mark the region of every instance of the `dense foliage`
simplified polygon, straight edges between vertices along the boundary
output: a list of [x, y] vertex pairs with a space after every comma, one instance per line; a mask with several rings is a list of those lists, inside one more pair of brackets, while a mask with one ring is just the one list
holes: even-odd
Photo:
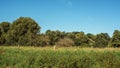
[[67, 48], [62, 48], [55, 50], [54, 50], [51, 48], [47, 48], [25, 47], [17, 48], [19, 47], [0, 47], [0, 68], [120, 68], [120, 49], [116, 49], [110, 48], [100, 49], [84, 48], [72, 48], [74, 47], [70, 48], [69, 47]]
[[81, 31], [82, 32], [62, 32], [58, 30], [54, 31], [50, 30], [48, 30], [44, 33], [40, 33], [40, 31], [41, 27], [37, 24], [38, 23], [31, 18], [27, 17], [21, 17], [17, 19], [11, 23], [7, 22], [1, 22], [0, 25], [0, 43], [1, 47], [3, 45], [8, 45], [25, 46], [43, 46], [41, 47], [48, 46], [53, 46], [57, 44], [62, 46], [66, 45], [64, 46], [72, 46], [89, 47], [101, 47], [99, 48], [105, 47], [109, 47], [107, 46], [114, 47], [119, 47], [120, 45], [120, 32], [119, 30], [115, 30], [112, 37], [110, 39], [110, 36], [106, 33], [102, 33], [95, 35], [94, 35], [90, 33], [85, 34], [85, 33]]

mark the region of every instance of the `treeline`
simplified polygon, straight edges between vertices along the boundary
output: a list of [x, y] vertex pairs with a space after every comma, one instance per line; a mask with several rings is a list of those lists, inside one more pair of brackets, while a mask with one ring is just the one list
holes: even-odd
[[96, 35], [89, 33], [85, 34], [85, 33], [81, 31], [82, 32], [62, 32], [58, 30], [54, 31], [50, 30], [48, 30], [44, 33], [40, 33], [40, 31], [41, 27], [38, 25], [36, 21], [28, 17], [21, 17], [17, 19], [11, 23], [9, 22], [1, 22], [0, 25], [0, 45], [3, 46], [3, 45], [10, 46], [16, 45], [16, 46], [20, 45], [18, 46], [42, 46], [40, 47], [49, 46], [55, 46], [53, 45], [60, 46], [67, 46], [65, 47], [72, 46], [89, 47], [101, 47], [99, 48], [108, 47], [119, 47], [120, 45], [120, 32], [119, 30], [115, 30], [112, 37], [109, 36], [108, 33], [101, 33]]

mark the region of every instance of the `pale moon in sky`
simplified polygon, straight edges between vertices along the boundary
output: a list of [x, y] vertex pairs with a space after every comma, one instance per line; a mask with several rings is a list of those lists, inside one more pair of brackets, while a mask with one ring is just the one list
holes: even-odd
[[67, 1], [66, 4], [66, 6], [70, 8], [71, 6], [72, 8], [73, 3], [71, 1]]

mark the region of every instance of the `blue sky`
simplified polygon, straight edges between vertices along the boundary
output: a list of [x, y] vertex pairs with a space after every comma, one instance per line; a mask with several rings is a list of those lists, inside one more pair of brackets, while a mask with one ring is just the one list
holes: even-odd
[[41, 32], [44, 32], [49, 29], [52, 30], [57, 30], [70, 32], [75, 31], [83, 31], [86, 33], [91, 33], [95, 34], [103, 32], [106, 32], [110, 34], [108, 35], [112, 35], [113, 31], [116, 29], [120, 30], [120, 0], [0, 0], [0, 22], [7, 21], [11, 22], [15, 20], [21, 16], [25, 17], [29, 17], [33, 18], [36, 22], [38, 22], [41, 27], [42, 27]]

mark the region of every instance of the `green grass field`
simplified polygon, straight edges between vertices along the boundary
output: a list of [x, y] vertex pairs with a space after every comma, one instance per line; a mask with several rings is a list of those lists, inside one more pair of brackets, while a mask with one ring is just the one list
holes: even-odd
[[6, 47], [0, 46], [0, 68], [120, 68], [120, 49], [118, 48], [106, 48], [102, 49], [96, 48], [84, 48], [74, 47], [58, 48], [55, 50], [54, 51], [53, 47], [42, 47], [44, 48], [36, 47], [20, 47], [20, 48], [13, 46], [14, 47], [10, 46]]

